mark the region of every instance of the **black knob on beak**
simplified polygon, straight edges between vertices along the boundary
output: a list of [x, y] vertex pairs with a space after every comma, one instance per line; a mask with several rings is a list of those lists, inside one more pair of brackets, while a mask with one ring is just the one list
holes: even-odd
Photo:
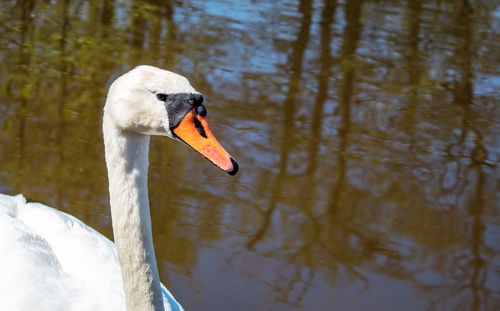
[[203, 96], [201, 94], [195, 93], [190, 95], [190, 100], [192, 100], [194, 105], [197, 106], [202, 104], [203, 102]]
[[196, 111], [199, 115], [203, 117], [207, 115], [207, 111], [205, 107], [202, 105], [200, 105], [196, 107]]

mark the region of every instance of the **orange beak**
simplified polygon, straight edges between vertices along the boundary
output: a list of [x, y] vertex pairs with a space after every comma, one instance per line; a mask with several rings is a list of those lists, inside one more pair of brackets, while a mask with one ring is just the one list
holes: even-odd
[[235, 175], [238, 170], [238, 165], [228, 152], [225, 150], [215, 137], [210, 129], [205, 116], [203, 117], [196, 113], [194, 108], [186, 114], [186, 115], [176, 127], [172, 131], [178, 138], [215, 165], [226, 172], [231, 175]]

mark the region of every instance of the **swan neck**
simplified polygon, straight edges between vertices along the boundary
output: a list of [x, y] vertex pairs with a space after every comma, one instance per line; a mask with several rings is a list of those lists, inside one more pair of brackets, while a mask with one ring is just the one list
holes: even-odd
[[108, 171], [110, 200], [114, 238], [119, 259], [124, 289], [127, 310], [164, 310], [161, 288], [153, 244], [147, 185], [149, 142], [150, 136], [127, 132], [117, 129], [105, 112], [103, 126], [106, 163]]

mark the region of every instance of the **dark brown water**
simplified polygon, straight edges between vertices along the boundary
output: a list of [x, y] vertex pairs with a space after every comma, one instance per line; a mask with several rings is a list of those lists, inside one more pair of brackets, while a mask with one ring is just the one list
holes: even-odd
[[212, 129], [240, 164], [240, 174], [231, 178], [177, 142], [157, 137], [152, 140], [149, 187], [156, 252], [162, 279], [187, 310], [499, 310], [500, 299], [500, 4], [496, 1], [333, 1], [200, 1], [1, 1], [0, 11], [0, 193], [22, 193], [30, 200], [42, 202], [72, 214], [112, 239], [100, 123], [106, 88], [113, 78], [140, 63], [155, 65], [184, 74], [205, 97]]

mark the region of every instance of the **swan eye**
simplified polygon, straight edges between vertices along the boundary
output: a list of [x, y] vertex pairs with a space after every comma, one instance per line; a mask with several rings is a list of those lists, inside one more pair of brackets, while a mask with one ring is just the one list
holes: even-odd
[[158, 93], [160, 94], [156, 94], [157, 99], [164, 102], [167, 100], [168, 96], [169, 95], [162, 93]]

